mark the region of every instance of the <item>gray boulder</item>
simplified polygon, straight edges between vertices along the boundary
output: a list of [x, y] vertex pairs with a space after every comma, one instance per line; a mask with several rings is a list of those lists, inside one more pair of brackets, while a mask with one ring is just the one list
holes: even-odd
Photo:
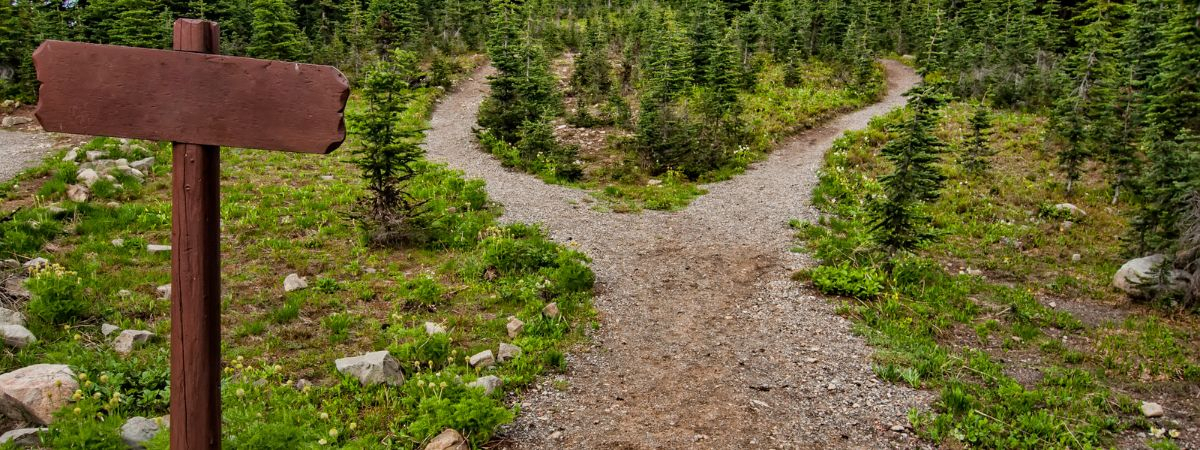
[[0, 325], [18, 325], [25, 326], [25, 317], [19, 312], [9, 309], [0, 307]]
[[172, 288], [171, 284], [167, 284], [156, 287], [156, 291], [160, 296], [160, 298], [169, 300], [171, 297]]
[[87, 202], [90, 197], [90, 191], [85, 185], [76, 185], [68, 185], [66, 193], [68, 200], [78, 203], [82, 203]]
[[1153, 402], [1143, 402], [1141, 405], [1141, 410], [1145, 417], [1149, 418], [1153, 418], [1162, 417], [1164, 414], [1164, 408], [1160, 404]]
[[1062, 203], [1054, 205], [1055, 210], [1067, 212], [1075, 216], [1079, 217], [1083, 217], [1088, 215], [1086, 211], [1080, 208], [1073, 204], [1069, 203]]
[[426, 445], [425, 450], [470, 450], [470, 447], [463, 436], [455, 430], [451, 429], [447, 429], [435, 437]]
[[9, 417], [18, 420], [25, 420], [44, 426], [52, 421], [53, 413], [69, 403], [75, 390], [80, 388], [73, 371], [66, 365], [56, 364], [38, 364], [19, 369], [0, 375], [0, 404], [0, 412]]
[[115, 332], [121, 330], [118, 326], [111, 324], [105, 323], [101, 325], [101, 331], [104, 336], [108, 336]]
[[515, 317], [510, 317], [508, 322], [506, 326], [508, 335], [510, 338], [514, 338], [520, 335], [523, 330], [524, 322], [519, 319]]
[[446, 333], [445, 327], [440, 324], [432, 322], [424, 322], [424, 329], [426, 334], [431, 336], [437, 334], [441, 334]]
[[307, 280], [295, 273], [291, 273], [286, 276], [283, 284], [285, 292], [291, 292], [307, 288]]
[[365, 385], [371, 385], [384, 383], [394, 386], [398, 386], [404, 383], [405, 378], [399, 367], [398, 361], [391, 356], [389, 352], [385, 350], [365, 354], [360, 356], [337, 359], [335, 365], [338, 372], [347, 375], [353, 376]]
[[558, 319], [561, 315], [560, 311], [558, 307], [557, 303], [553, 302], [546, 305], [545, 306], [542, 311], [545, 316], [552, 319]]
[[522, 349], [518, 346], [506, 343], [501, 343], [498, 350], [497, 357], [498, 362], [502, 362], [520, 356], [522, 353]]
[[48, 428], [21, 428], [8, 431], [0, 435], [0, 445], [4, 445], [10, 443], [16, 446], [25, 448], [32, 447], [36, 448], [41, 446], [40, 433], [48, 431]]
[[155, 335], [149, 331], [141, 330], [122, 330], [114, 340], [112, 345], [116, 352], [123, 355], [128, 355], [136, 348], [152, 339]]
[[138, 416], [129, 419], [121, 426], [120, 430], [122, 439], [129, 448], [137, 450], [141, 450], [145, 449], [144, 444], [155, 437], [161, 430], [165, 424], [160, 423], [162, 419], [151, 419]]
[[147, 244], [147, 251], [151, 253], [165, 252], [169, 252], [173, 248], [169, 245], [153, 244]]
[[467, 387], [480, 388], [484, 390], [486, 395], [490, 395], [502, 386], [503, 383], [501, 379], [492, 375], [481, 377], [476, 380], [466, 384]]
[[44, 266], [49, 265], [49, 261], [46, 259], [41, 257], [37, 257], [27, 261], [22, 265], [26, 268], [39, 268]]
[[470, 357], [468, 361], [471, 367], [487, 367], [495, 365], [495, 357], [490, 349], [478, 353]]
[[0, 337], [6, 346], [21, 349], [37, 341], [36, 337], [26, 328], [22, 325], [0, 325]]
[[1165, 256], [1161, 254], [1156, 254], [1131, 260], [1125, 263], [1114, 275], [1113, 286], [1131, 296], [1137, 298], [1146, 297], [1160, 290], [1183, 289], [1188, 285], [1189, 275], [1185, 272], [1168, 268], [1166, 284], [1156, 282], [1157, 273], [1165, 261]]
[[9, 116], [0, 121], [0, 126], [4, 127], [9, 128], [29, 123], [33, 120], [27, 117], [11, 116]]
[[100, 179], [100, 175], [94, 170], [90, 168], [85, 168], [77, 171], [77, 180], [84, 185], [89, 187]]

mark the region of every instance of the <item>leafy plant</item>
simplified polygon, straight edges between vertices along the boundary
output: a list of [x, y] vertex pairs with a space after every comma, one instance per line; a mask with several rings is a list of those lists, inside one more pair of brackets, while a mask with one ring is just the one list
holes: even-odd
[[863, 299], [871, 299], [880, 295], [883, 291], [882, 276], [871, 268], [859, 268], [851, 267], [847, 262], [836, 266], [822, 265], [812, 269], [811, 276], [814, 285], [823, 293], [831, 295], [840, 295]]
[[70, 271], [57, 264], [50, 264], [34, 267], [32, 275], [25, 283], [31, 294], [31, 299], [27, 308], [30, 315], [50, 324], [62, 324], [69, 323], [79, 320], [89, 312], [91, 304], [88, 300], [84, 298], [83, 281], [76, 272]]

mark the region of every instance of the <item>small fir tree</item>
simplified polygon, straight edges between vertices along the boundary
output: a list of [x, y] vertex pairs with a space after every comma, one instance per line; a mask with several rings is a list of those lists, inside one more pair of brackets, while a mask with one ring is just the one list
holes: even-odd
[[960, 163], [967, 173], [978, 176], [986, 173], [990, 168], [990, 159], [995, 153], [990, 146], [991, 116], [986, 106], [980, 104], [975, 106], [973, 115], [970, 120], [970, 132], [965, 141]]
[[357, 217], [366, 230], [369, 241], [375, 245], [394, 245], [416, 241], [420, 235], [416, 220], [421, 215], [423, 202], [416, 201], [405, 189], [406, 183], [418, 174], [416, 163], [425, 153], [419, 144], [423, 134], [420, 129], [404, 126], [404, 118], [412, 98], [412, 81], [416, 75], [417, 57], [411, 52], [394, 50], [383, 60], [376, 63], [367, 70], [358, 92], [366, 106], [364, 111], [350, 115], [352, 130], [358, 138], [359, 147], [354, 150], [355, 162], [367, 184], [368, 196], [364, 199], [367, 206]]
[[901, 124], [896, 137], [888, 142], [881, 151], [882, 155], [894, 165], [893, 171], [880, 179], [886, 196], [873, 207], [873, 228], [877, 241], [894, 253], [898, 251], [911, 251], [936, 236], [929, 228], [930, 219], [922, 210], [922, 205], [936, 200], [944, 183], [945, 177], [936, 166], [945, 144], [933, 134], [939, 119], [939, 111], [946, 101], [936, 85], [922, 83], [906, 94], [911, 110], [909, 117]]
[[116, 4], [117, 11], [111, 28], [108, 32], [109, 44], [148, 48], [165, 48], [168, 43], [168, 35], [171, 28], [171, 20], [166, 9], [155, 5], [159, 3], [148, 0], [118, 0]]

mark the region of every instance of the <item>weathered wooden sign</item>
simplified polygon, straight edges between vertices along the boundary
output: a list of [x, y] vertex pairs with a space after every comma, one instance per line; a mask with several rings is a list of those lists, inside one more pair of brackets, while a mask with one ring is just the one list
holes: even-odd
[[219, 203], [220, 145], [312, 153], [329, 153], [345, 140], [343, 111], [350, 92], [346, 78], [334, 67], [213, 55], [218, 52], [219, 30], [216, 23], [182, 18], [174, 23], [174, 51], [167, 51], [46, 40], [32, 56], [41, 86], [36, 116], [46, 130], [91, 135], [174, 141], [173, 154], [171, 389], [171, 448], [176, 449], [220, 448], [220, 208]]

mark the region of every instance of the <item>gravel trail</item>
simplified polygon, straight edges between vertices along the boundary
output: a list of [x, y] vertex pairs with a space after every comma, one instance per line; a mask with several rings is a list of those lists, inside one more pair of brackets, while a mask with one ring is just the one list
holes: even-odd
[[826, 150], [845, 131], [865, 127], [870, 119], [905, 104], [901, 94], [919, 80], [911, 68], [886, 60], [889, 89], [885, 99], [785, 141], [770, 157], [732, 180], [707, 186], [708, 192], [682, 211], [618, 214], [593, 211], [589, 194], [579, 190], [546, 184], [532, 176], [502, 168], [496, 160], [478, 149], [471, 132], [480, 101], [486, 96], [488, 67], [463, 83], [435, 108], [426, 145], [430, 158], [486, 180], [491, 197], [505, 207], [504, 221], [541, 223], [556, 241], [575, 244], [592, 258], [597, 278], [596, 304], [602, 325], [588, 346], [572, 353], [564, 390], [557, 390], [550, 379], [523, 394], [521, 417], [502, 432], [510, 447], [525, 448], [910, 448], [921, 444], [907, 432], [890, 430], [905, 423], [908, 409], [928, 404], [931, 395], [878, 380], [871, 369], [871, 349], [851, 331], [851, 324], [835, 314], [833, 305], [789, 278], [791, 272], [811, 264], [807, 256], [791, 252], [793, 232], [786, 225], [791, 218], [816, 219], [809, 198]]
[[0, 130], [0, 182], [7, 181], [25, 169], [36, 165], [42, 161], [52, 148], [52, 140], [44, 134]]

